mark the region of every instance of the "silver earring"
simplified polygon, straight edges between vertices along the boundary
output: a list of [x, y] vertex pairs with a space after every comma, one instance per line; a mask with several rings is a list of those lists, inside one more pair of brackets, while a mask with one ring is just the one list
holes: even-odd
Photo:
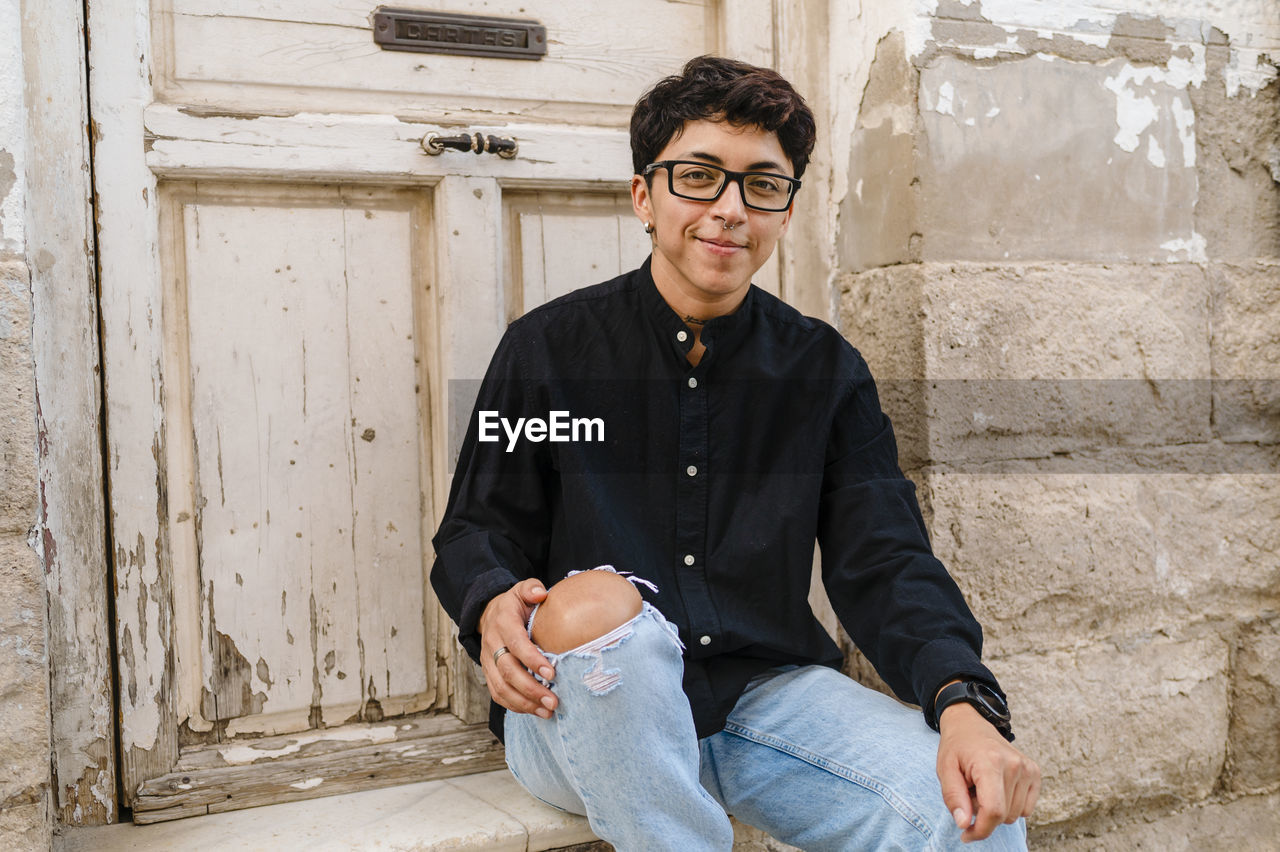
[[655, 231], [654, 225], [650, 222], [646, 222], [644, 229], [646, 234], [651, 234]]

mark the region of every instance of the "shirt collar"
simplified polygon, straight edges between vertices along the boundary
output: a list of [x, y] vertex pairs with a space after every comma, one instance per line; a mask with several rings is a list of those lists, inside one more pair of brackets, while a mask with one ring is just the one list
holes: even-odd
[[[657, 332], [685, 366], [688, 366], [687, 355], [694, 343], [694, 335], [682, 318], [667, 303], [660, 293], [652, 276], [650, 255], [638, 270], [637, 285], [645, 311]], [[705, 364], [715, 352], [724, 353], [738, 345], [748, 332], [756, 303], [756, 286], [752, 284], [737, 309], [731, 314], [711, 319], [703, 326], [701, 339], [707, 351], [700, 363]], [[681, 331], [687, 332], [684, 341], [678, 339]]]

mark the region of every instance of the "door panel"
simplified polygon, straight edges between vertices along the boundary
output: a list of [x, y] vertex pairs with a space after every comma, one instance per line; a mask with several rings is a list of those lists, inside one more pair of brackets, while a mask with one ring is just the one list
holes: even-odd
[[160, 0], [158, 12], [165, 27], [161, 87], [163, 99], [190, 103], [235, 105], [236, 110], [306, 109], [520, 115], [544, 120], [589, 119], [594, 123], [623, 121], [638, 93], [661, 73], [688, 58], [718, 48], [715, 0], [639, 0], [603, 5], [582, 0], [492, 0], [481, 7], [453, 2], [411, 3], [414, 10], [460, 12], [540, 21], [547, 29], [547, 54], [540, 60], [517, 60], [384, 50], [373, 41], [372, 17], [378, 2], [317, 3], [304, 0]]
[[511, 260], [508, 276], [508, 321], [543, 303], [580, 287], [601, 282], [638, 266], [649, 253], [649, 240], [632, 211], [629, 193], [572, 193], [543, 191], [539, 192], [509, 192], [504, 195], [509, 238], [508, 256]]
[[182, 629], [201, 645], [200, 694], [180, 690], [178, 701], [195, 732], [224, 724], [224, 737], [244, 730], [272, 734], [345, 720], [369, 720], [424, 709], [435, 703], [436, 665], [427, 659], [428, 605], [422, 583], [423, 548], [431, 512], [430, 413], [424, 408], [422, 353], [433, 350], [430, 279], [415, 258], [427, 258], [428, 213], [424, 194], [389, 190], [212, 184], [160, 185], [164, 213], [177, 219], [161, 229], [182, 242], [161, 247], [176, 280], [165, 333], [176, 338], [166, 373], [176, 401], [189, 401], [189, 417], [169, 406], [172, 425], [170, 443], [191, 441], [190, 468], [174, 458], [169, 465], [172, 518], [193, 525], [196, 552], [174, 553], [175, 583], [199, 590], [199, 630]]

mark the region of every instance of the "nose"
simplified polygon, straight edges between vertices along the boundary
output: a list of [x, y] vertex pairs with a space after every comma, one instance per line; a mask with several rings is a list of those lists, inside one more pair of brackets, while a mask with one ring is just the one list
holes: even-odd
[[720, 218], [725, 225], [734, 226], [746, 221], [747, 209], [743, 200], [741, 182], [740, 180], [728, 179], [726, 185], [717, 199], [711, 205], [710, 213], [713, 218]]

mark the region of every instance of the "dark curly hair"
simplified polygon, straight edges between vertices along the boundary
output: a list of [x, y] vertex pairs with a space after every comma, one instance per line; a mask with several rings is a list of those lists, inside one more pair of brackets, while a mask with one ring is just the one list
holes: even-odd
[[635, 173], [639, 175], [682, 130], [686, 122], [698, 120], [722, 120], [736, 126], [752, 126], [775, 133], [798, 178], [804, 173], [815, 143], [816, 129], [813, 114], [803, 99], [785, 78], [773, 70], [722, 57], [703, 55], [690, 60], [679, 73], [660, 80], [638, 100], [633, 111], [630, 126], [631, 146]]

